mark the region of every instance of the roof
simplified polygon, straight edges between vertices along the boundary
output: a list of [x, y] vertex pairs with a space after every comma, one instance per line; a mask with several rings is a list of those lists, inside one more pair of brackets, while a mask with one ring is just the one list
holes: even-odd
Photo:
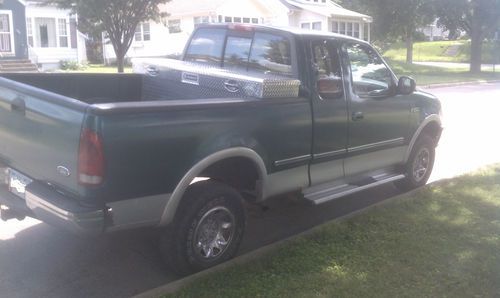
[[280, 0], [282, 3], [293, 10], [305, 10], [310, 11], [317, 14], [329, 17], [337, 16], [338, 17], [344, 17], [363, 18], [367, 22], [372, 22], [372, 17], [350, 10], [346, 9], [339, 5], [329, 0], [326, 1], [326, 3], [313, 2], [297, 0]]
[[[327, 0], [326, 3], [307, 2], [303, 0], [273, 0], [284, 5], [288, 9], [294, 11], [306, 10], [321, 15], [329, 17], [335, 16], [342, 17], [363, 18], [367, 22], [372, 22], [372, 17], [346, 9], [335, 3], [330, 0]], [[173, 0], [161, 6], [171, 15], [186, 15], [201, 14], [209, 12], [214, 12], [225, 3], [229, 1], [236, 1], [234, 0], [198, 0], [194, 1], [178, 0]], [[268, 0], [267, 1], [257, 0], [261, 4], [266, 4]]]

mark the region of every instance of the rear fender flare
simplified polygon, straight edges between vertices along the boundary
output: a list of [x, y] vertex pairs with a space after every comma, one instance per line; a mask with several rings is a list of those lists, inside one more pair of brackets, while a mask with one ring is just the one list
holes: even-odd
[[266, 185], [267, 170], [264, 162], [260, 156], [253, 150], [245, 147], [237, 147], [233, 148], [225, 149], [212, 154], [204, 158], [193, 166], [183, 177], [177, 185], [170, 197], [167, 203], [160, 220], [160, 226], [165, 226], [172, 222], [175, 216], [176, 211], [183, 197], [185, 192], [193, 180], [204, 170], [215, 163], [228, 158], [237, 157], [242, 157], [247, 158], [253, 161], [258, 170], [260, 183], [257, 186], [257, 200], [262, 199], [263, 193], [263, 185]]

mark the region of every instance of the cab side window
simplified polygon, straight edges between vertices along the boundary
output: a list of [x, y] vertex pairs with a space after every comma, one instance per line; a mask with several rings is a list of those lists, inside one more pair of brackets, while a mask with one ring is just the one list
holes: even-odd
[[311, 47], [313, 58], [313, 66], [316, 77], [316, 86], [319, 96], [323, 99], [334, 99], [340, 97], [343, 93], [343, 87], [340, 61], [336, 49], [328, 40], [319, 40], [311, 42]]
[[351, 74], [354, 93], [362, 97], [365, 96], [374, 96], [383, 94], [390, 89], [393, 84], [393, 78], [390, 71], [375, 51], [369, 47], [361, 44], [348, 44], [344, 46], [349, 58]]

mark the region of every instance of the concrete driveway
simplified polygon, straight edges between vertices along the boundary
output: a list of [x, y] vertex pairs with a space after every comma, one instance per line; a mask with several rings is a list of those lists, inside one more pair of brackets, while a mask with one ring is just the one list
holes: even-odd
[[[176, 279], [162, 264], [157, 248], [155, 231], [146, 230], [125, 232], [92, 239], [74, 237], [35, 220], [27, 220], [20, 222], [15, 220], [0, 223], [0, 297], [128, 297], [161, 285]], [[441, 98], [445, 115], [445, 130], [438, 148], [436, 165], [431, 180], [436, 180], [464, 173], [484, 165], [500, 161], [500, 142], [499, 138], [500, 120], [497, 114], [500, 109], [500, 83], [434, 89], [428, 90]], [[296, 199], [283, 197], [269, 203], [269, 211], [252, 210], [247, 231], [241, 251], [243, 253], [297, 233], [324, 222], [394, 196], [399, 192], [391, 185], [387, 185], [316, 207], [310, 206]]]

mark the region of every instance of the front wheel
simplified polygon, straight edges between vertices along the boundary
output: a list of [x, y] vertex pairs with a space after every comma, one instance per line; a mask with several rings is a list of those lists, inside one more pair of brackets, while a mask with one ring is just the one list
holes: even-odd
[[168, 266], [179, 275], [184, 275], [203, 270], [221, 263], [233, 257], [236, 253], [241, 242], [245, 226], [245, 213], [241, 195], [232, 188], [216, 181], [208, 180], [191, 185], [179, 207], [175, 220], [163, 233], [160, 242], [162, 255]]
[[406, 177], [402, 180], [396, 181], [395, 184], [400, 190], [407, 191], [417, 188], [426, 184], [431, 174], [433, 167], [435, 156], [435, 142], [429, 135], [421, 135], [418, 139], [414, 146], [407, 162], [405, 166], [404, 171]]

